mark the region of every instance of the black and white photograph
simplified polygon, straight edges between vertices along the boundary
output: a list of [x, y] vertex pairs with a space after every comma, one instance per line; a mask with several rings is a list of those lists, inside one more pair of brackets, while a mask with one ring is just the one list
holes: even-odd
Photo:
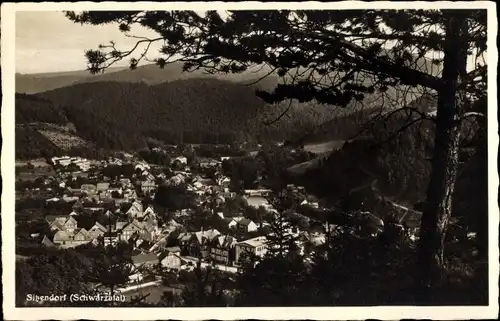
[[[498, 138], [496, 70], [498, 64], [496, 3], [487, 1], [451, 2], [368, 2], [347, 1], [335, 3], [129, 3], [2, 3], [2, 238], [4, 313], [9, 320], [82, 318], [127, 319], [224, 319], [383, 319], [420, 318], [445, 320], [498, 318]], [[175, 308], [152, 313], [127, 308]]]

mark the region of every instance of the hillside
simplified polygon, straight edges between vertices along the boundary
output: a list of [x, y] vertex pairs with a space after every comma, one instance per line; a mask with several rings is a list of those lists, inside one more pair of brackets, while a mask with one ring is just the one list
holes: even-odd
[[35, 96], [23, 94], [16, 94], [15, 99], [15, 118], [16, 124], [39, 123], [49, 123], [61, 125], [68, 123], [64, 110], [55, 104], [50, 100]]
[[132, 149], [144, 147], [146, 137], [152, 137], [168, 142], [200, 142], [204, 140], [208, 142], [236, 140], [253, 130], [247, 120], [256, 118], [259, 110], [264, 104], [254, 93], [251, 88], [238, 84], [212, 79], [188, 79], [152, 86], [140, 83], [136, 84], [117, 82], [111, 82], [80, 84], [47, 92], [36, 96], [49, 100], [62, 107], [69, 121], [73, 123], [82, 137], [103, 147], [111, 148]]
[[50, 157], [61, 153], [61, 149], [53, 143], [47, 138], [36, 130], [29, 127], [16, 126], [15, 140], [16, 148], [15, 147], [16, 156], [15, 154], [16, 159], [30, 159], [42, 157]]
[[90, 81], [111, 73], [126, 69], [118, 67], [117, 68], [111, 67], [103, 75], [92, 75], [86, 70], [47, 73], [25, 74], [16, 73], [15, 75], [16, 93], [23, 93], [30, 94], [42, 92], [68, 86], [77, 83], [77, 82]]
[[[347, 136], [360, 131], [362, 120], [367, 115], [359, 114], [340, 118], [324, 127], [319, 134], [310, 136], [300, 143], [323, 141], [337, 142], [337, 149], [306, 163], [300, 164], [289, 169], [294, 181], [301, 183], [319, 195], [344, 208], [361, 207], [367, 209], [373, 208], [372, 196], [376, 194], [410, 207], [424, 199], [431, 169], [430, 164], [434, 123], [428, 120], [418, 122], [393, 137], [391, 134], [408, 122], [405, 113], [397, 114], [388, 119], [382, 118], [370, 122], [363, 133], [354, 139], [342, 142]], [[487, 204], [486, 193], [479, 187], [487, 178], [484, 153], [486, 149], [485, 126], [479, 130], [475, 122], [465, 122], [463, 126], [462, 151], [460, 157], [460, 173], [456, 191], [458, 197], [454, 197], [455, 215], [466, 217], [471, 207], [470, 203], [480, 204], [480, 208], [485, 209]], [[422, 97], [411, 104], [430, 111], [436, 102], [428, 97]], [[376, 186], [376, 190], [361, 188], [362, 186]], [[467, 186], [477, 186], [473, 191]], [[476, 213], [478, 220], [481, 213]]]
[[[82, 71], [47, 73], [39, 74], [16, 74], [16, 92], [21, 93], [34, 94], [74, 85], [79, 84], [99, 82], [115, 82], [142, 83], [150, 85], [155, 85], [177, 80], [182, 80], [194, 78], [213, 78], [234, 82], [250, 84], [261, 77], [266, 74], [266, 69], [258, 69], [241, 74], [214, 75], [208, 74], [202, 71], [186, 72], [182, 72], [182, 63], [174, 63], [166, 66], [162, 69], [155, 65], [151, 64], [139, 66], [134, 70], [121, 67], [111, 68], [107, 70], [103, 74], [91, 75], [88, 71], [82, 70]], [[274, 87], [277, 82], [277, 78], [273, 77], [269, 77], [259, 82], [258, 86], [267, 89]]]

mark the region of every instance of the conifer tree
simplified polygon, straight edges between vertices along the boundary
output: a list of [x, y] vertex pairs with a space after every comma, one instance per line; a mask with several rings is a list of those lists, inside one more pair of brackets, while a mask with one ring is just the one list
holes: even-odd
[[[461, 122], [468, 117], [484, 117], [484, 110], [471, 112], [469, 103], [486, 96], [487, 65], [477, 58], [471, 71], [467, 71], [467, 59], [471, 56], [482, 58], [486, 51], [487, 27], [487, 10], [450, 10], [322, 10], [293, 11], [287, 10], [263, 11], [230, 11], [226, 17], [215, 11], [209, 11], [203, 14], [190, 11], [151, 11], [66, 13], [73, 22], [94, 24], [117, 23], [122, 32], [130, 34], [132, 27], [139, 25], [157, 33], [157, 38], [138, 38], [137, 45], [130, 49], [120, 49], [113, 43], [86, 52], [90, 71], [96, 73], [125, 58], [130, 58], [130, 67], [134, 68], [148, 56], [136, 48], [159, 42], [163, 43], [157, 57], [153, 59], [160, 68], [174, 60], [184, 61], [185, 70], [189, 71], [201, 68], [214, 73], [241, 73], [256, 65], [267, 67], [270, 74], [279, 75], [282, 81], [273, 92], [259, 92], [260, 97], [271, 103], [294, 99], [302, 102], [315, 100], [320, 103], [353, 108], [355, 101], [363, 101], [365, 95], [379, 92], [424, 90], [437, 97], [437, 116], [433, 117], [415, 108], [392, 106], [402, 113], [407, 113], [409, 121], [397, 132], [427, 119], [434, 121], [436, 126], [433, 145], [432, 170], [421, 224], [420, 247], [420, 289], [424, 301], [444, 264], [444, 242], [452, 211], [451, 197], [453, 193], [457, 174]], [[393, 111], [383, 117], [397, 113]]]

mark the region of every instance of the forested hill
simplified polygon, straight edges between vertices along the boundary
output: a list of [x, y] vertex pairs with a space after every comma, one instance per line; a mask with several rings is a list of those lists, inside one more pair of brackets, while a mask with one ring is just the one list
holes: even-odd
[[312, 104], [292, 106], [289, 116], [268, 126], [265, 122], [276, 118], [289, 104], [274, 106], [266, 105], [255, 93], [256, 87], [217, 79], [199, 78], [177, 80], [157, 85], [150, 85], [143, 83], [111, 82], [99, 82], [74, 85], [33, 95], [16, 94], [16, 124], [27, 124], [48, 123], [64, 126], [69, 123], [75, 134], [99, 148], [127, 150], [137, 150], [145, 147], [149, 137], [168, 143], [228, 143], [250, 141], [284, 140], [293, 136], [299, 136], [332, 117], [330, 109]]
[[[351, 135], [360, 134], [353, 139], [342, 143], [338, 149], [323, 157], [318, 161], [313, 161], [290, 168], [291, 174], [300, 182], [317, 194], [346, 207], [363, 205], [368, 209], [373, 207], [371, 196], [376, 194], [402, 203], [410, 207], [424, 199], [431, 171], [431, 159], [435, 123], [431, 120], [417, 121], [406, 129], [404, 125], [420, 117], [417, 113], [409, 118], [404, 110], [389, 117], [382, 117], [367, 121], [368, 112], [342, 117], [326, 124], [317, 134], [304, 137], [301, 143], [315, 142], [347, 138]], [[460, 195], [454, 198], [456, 216], [466, 216], [470, 212], [472, 199], [477, 208], [482, 208], [483, 212], [474, 214], [478, 217], [486, 213], [487, 195], [481, 182], [488, 181], [484, 153], [487, 149], [486, 130], [485, 126], [478, 126], [476, 120], [471, 119], [463, 122], [462, 128], [459, 178], [455, 192]], [[431, 112], [436, 105], [436, 101], [429, 97], [422, 97], [409, 105], [424, 111]], [[473, 190], [467, 186], [476, 186]], [[365, 116], [365, 123], [360, 122]], [[486, 108], [475, 106], [482, 110]], [[347, 205], [344, 200], [350, 200]]]
[[[237, 140], [244, 139], [239, 136], [254, 132], [249, 121], [257, 117], [259, 109], [263, 108], [264, 104], [255, 94], [253, 89], [243, 85], [214, 79], [190, 79], [175, 81], [153, 86], [141, 83], [107, 82], [80, 84], [54, 90], [37, 95], [63, 107], [68, 118], [76, 127], [83, 138], [93, 140], [97, 137], [91, 135], [100, 126], [112, 132], [116, 127], [125, 142], [138, 137], [153, 137], [169, 143], [188, 142], [209, 142]], [[137, 147], [118, 144], [115, 146], [97, 141], [99, 146], [128, 149]], [[81, 124], [91, 117], [94, 121], [89, 124]]]

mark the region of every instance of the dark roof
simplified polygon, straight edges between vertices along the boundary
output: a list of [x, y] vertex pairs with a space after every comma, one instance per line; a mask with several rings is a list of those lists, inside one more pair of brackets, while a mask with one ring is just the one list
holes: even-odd
[[252, 221], [248, 219], [244, 218], [245, 219], [241, 219], [238, 223], [240, 225], [248, 226], [249, 224], [253, 222], [254, 221]]
[[43, 245], [49, 247], [53, 247], [54, 245], [54, 243], [45, 235], [42, 240], [41, 243]]

